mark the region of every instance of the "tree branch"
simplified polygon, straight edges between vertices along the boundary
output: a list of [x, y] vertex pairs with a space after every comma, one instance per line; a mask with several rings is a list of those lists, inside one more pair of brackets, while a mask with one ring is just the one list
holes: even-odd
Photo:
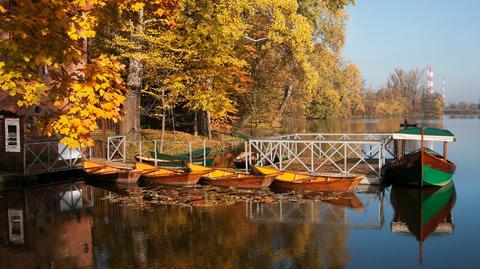
[[259, 42], [264, 41], [269, 39], [266, 37], [261, 38], [257, 39], [252, 38], [246, 35], [245, 34], [245, 38], [250, 41], [255, 42]]

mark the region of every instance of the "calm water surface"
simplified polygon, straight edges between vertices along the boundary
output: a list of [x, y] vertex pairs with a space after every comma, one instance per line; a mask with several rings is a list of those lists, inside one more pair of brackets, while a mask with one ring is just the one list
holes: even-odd
[[[138, 187], [124, 188], [113, 186], [93, 187], [81, 181], [23, 187], [5, 187], [0, 192], [0, 268], [392, 268], [480, 268], [478, 250], [480, 219], [477, 213], [480, 187], [477, 171], [480, 166], [480, 119], [449, 118], [432, 122], [428, 124], [447, 128], [457, 135], [458, 142], [450, 144], [449, 159], [458, 164], [454, 178], [455, 186], [447, 190], [424, 192], [388, 188], [382, 191], [374, 188], [360, 190], [354, 195], [328, 200], [283, 201], [269, 204], [241, 202], [235, 205], [216, 207], [196, 207], [160, 206], [147, 210], [138, 209], [142, 204], [141, 196], [131, 195], [142, 191]], [[288, 131], [326, 131], [363, 132], [392, 131], [397, 129], [399, 120], [358, 120], [337, 122], [315, 122], [299, 127], [289, 127]], [[426, 220], [420, 225], [421, 214], [427, 215], [429, 211], [441, 212]], [[115, 194], [119, 197], [133, 197], [115, 202], [105, 198]], [[428, 198], [433, 198], [434, 205], [420, 202]]]

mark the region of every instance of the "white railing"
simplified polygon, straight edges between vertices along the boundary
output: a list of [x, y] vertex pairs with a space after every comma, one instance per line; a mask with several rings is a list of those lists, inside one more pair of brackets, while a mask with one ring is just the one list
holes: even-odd
[[112, 136], [107, 138], [107, 148], [106, 146], [107, 154], [107, 160], [110, 161], [117, 161], [126, 162], [126, 137], [124, 136]]
[[24, 144], [23, 157], [23, 174], [28, 175], [74, 169], [79, 167], [80, 162], [86, 158], [86, 156], [80, 148], [70, 148], [59, 142], [59, 140], [49, 140], [51, 141], [33, 142], [28, 142]]
[[[247, 154], [247, 165], [257, 164], [258, 165], [270, 165], [279, 170], [286, 170], [294, 164], [296, 164], [295, 170], [302, 170], [311, 174], [323, 173], [327, 165], [330, 169], [342, 174], [350, 174], [361, 165], [377, 177], [381, 177], [381, 170], [386, 161], [387, 156], [392, 157], [393, 155], [391, 134], [379, 133], [326, 133], [300, 134], [296, 133], [263, 139], [253, 139], [246, 142], [245, 147]], [[257, 156], [256, 160], [252, 160], [252, 156]]]
[[[166, 154], [163, 149], [162, 140], [158, 139], [153, 140], [145, 140], [131, 141], [127, 141], [127, 144], [134, 146], [135, 150], [134, 152], [130, 152], [135, 154], [134, 158], [141, 157], [138, 159], [141, 163], [146, 157], [149, 161], [153, 161], [155, 165], [165, 160], [158, 154]], [[198, 156], [193, 156], [193, 143], [190, 141], [186, 143], [184, 142], [180, 142], [179, 145], [185, 146], [184, 151], [182, 152], [188, 153], [189, 161], [191, 162], [195, 160], [198, 161], [202, 160], [204, 165], [206, 165], [207, 157], [208, 154], [206, 140], [203, 140], [203, 144], [198, 148], [203, 149], [200, 160], [199, 160]], [[144, 152], [147, 151], [147, 153]]]

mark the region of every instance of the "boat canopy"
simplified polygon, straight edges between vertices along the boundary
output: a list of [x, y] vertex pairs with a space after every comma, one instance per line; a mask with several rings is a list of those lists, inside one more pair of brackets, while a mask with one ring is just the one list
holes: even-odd
[[[434, 128], [424, 128], [424, 141], [434, 141], [451, 142], [456, 141], [454, 134], [447, 130], [440, 129]], [[393, 133], [393, 139], [404, 140], [421, 140], [421, 132], [422, 128], [417, 127], [415, 128], [410, 128], [403, 130], [398, 131], [397, 133]]]

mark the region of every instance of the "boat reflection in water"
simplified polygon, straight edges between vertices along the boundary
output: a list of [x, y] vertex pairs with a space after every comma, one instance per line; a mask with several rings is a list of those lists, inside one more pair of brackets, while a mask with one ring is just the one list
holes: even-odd
[[422, 245], [429, 235], [440, 233], [453, 233], [454, 225], [452, 220], [451, 211], [455, 203], [456, 195], [454, 184], [452, 182], [442, 187], [430, 187], [421, 189], [393, 186], [390, 197], [392, 205], [395, 211], [393, 219], [391, 223], [391, 232], [409, 232], [413, 234], [419, 242], [419, 260], [423, 263]]

